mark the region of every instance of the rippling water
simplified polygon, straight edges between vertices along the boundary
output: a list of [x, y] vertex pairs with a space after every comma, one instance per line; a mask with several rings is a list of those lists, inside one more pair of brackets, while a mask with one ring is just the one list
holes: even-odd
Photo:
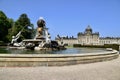
[[102, 48], [69, 48], [65, 50], [55, 51], [39, 51], [25, 50], [19, 50], [15, 49], [17, 50], [13, 49], [9, 49], [5, 47], [0, 47], [0, 54], [74, 54], [78, 53], [76, 54], [84, 53], [88, 53], [101, 52], [106, 50]]

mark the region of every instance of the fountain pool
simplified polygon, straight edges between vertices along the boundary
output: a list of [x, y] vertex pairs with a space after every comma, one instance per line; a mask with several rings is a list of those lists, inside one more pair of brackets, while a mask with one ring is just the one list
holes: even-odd
[[86, 53], [84, 54], [89, 53], [93, 53], [106, 51], [106, 49], [102, 48], [69, 48], [65, 50], [58, 50], [60, 51], [56, 50], [58, 51], [53, 51], [49, 50], [45, 51], [46, 50], [40, 51], [30, 50], [20, 49], [22, 50], [16, 49], [10, 49], [6, 47], [0, 47], [0, 54], [81, 54]]
[[23, 49], [24, 50], [10, 50], [10, 49], [5, 47], [1, 47], [0, 50], [0, 67], [30, 67], [47, 66], [59, 66], [70, 65], [81, 64], [97, 62], [107, 61], [110, 60], [115, 59], [119, 56], [119, 52], [115, 50], [109, 51], [105, 50], [107, 49], [97, 48], [69, 48], [65, 50], [55, 51], [48, 51], [42, 50], [44, 51], [27, 50]]

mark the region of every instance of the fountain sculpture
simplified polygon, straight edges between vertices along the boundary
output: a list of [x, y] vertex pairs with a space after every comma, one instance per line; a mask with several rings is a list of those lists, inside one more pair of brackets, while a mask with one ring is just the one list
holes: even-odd
[[[34, 38], [32, 39], [26, 39], [21, 41], [23, 42], [18, 43], [17, 40], [22, 32], [22, 30], [15, 36], [12, 37], [11, 45], [10, 48], [17, 49], [26, 49], [36, 50], [40, 50], [40, 51], [36, 51], [35, 50], [33, 55], [33, 52], [33, 51], [30, 51], [31, 52], [29, 55], [25, 52], [25, 53], [23, 52], [23, 54], [19, 53], [18, 50], [17, 51], [17, 53], [7, 54], [0, 54], [0, 67], [28, 67], [45, 66], [60, 66], [69, 65], [80, 64], [96, 62], [106, 61], [118, 58], [119, 56], [119, 52], [115, 50], [104, 51], [104, 49], [101, 51], [95, 51], [90, 48], [89, 51], [87, 48], [83, 49], [78, 48], [76, 49], [68, 49], [66, 50], [60, 51], [46, 51], [47, 50], [58, 50], [65, 49], [65, 47], [64, 46], [59, 44], [57, 41], [51, 40], [50, 35], [48, 32], [48, 28], [46, 28], [46, 24], [43, 18], [40, 18], [37, 22], [38, 27], [37, 28], [37, 32]], [[58, 37], [61, 42], [61, 44], [63, 44], [62, 39], [58, 34]], [[41, 52], [40, 54], [38, 53], [36, 54], [35, 52]], [[22, 50], [20, 51], [25, 51], [27, 50]], [[44, 55], [44, 52], [48, 52], [46, 53]], [[41, 51], [42, 50], [44, 50], [46, 50], [45, 51]], [[57, 52], [59, 52], [58, 55]], [[86, 52], [81, 52], [84, 51]], [[14, 51], [13, 49], [12, 51]]]
[[40, 18], [37, 22], [37, 27], [38, 25], [37, 30], [37, 32], [34, 38], [35, 39], [26, 39], [19, 43], [17, 41], [18, 37], [19, 38], [22, 31], [22, 30], [15, 36], [12, 37], [11, 45], [13, 45], [9, 47], [11, 48], [20, 49], [24, 49], [39, 50], [56, 50], [67, 49], [63, 46], [65, 45], [61, 45], [57, 43], [59, 42], [52, 40], [51, 41], [51, 37], [49, 31], [48, 33], [48, 28], [46, 28], [46, 24], [44, 19], [41, 17]]

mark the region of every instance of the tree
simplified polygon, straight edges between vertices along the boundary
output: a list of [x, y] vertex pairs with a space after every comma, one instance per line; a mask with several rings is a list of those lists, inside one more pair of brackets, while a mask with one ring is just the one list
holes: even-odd
[[9, 27], [8, 32], [7, 39], [8, 37], [8, 42], [10, 42], [12, 38], [13, 34], [13, 31], [12, 31], [14, 27], [14, 20], [11, 18], [7, 20], [9, 21], [11, 27]]
[[2, 10], [1, 12], [0, 10], [0, 41], [4, 42], [7, 43], [5, 42], [10, 42], [12, 38], [12, 36], [15, 36], [19, 31], [23, 31], [22, 32], [20, 39], [20, 40], [24, 39], [28, 39], [33, 38], [33, 35], [31, 35], [35, 32], [34, 28], [34, 26], [35, 25], [31, 24], [30, 20], [27, 15], [28, 14], [21, 14], [17, 21], [12, 20], [14, 19], [8, 18], [7, 17]]
[[0, 10], [0, 41], [7, 42], [8, 42], [8, 38], [7, 37], [8, 33], [8, 29], [12, 27], [11, 26], [10, 23], [7, 17], [2, 10], [1, 12]]
[[[13, 27], [13, 35], [17, 34], [18, 32], [22, 30], [22, 34], [20, 38], [21, 40], [24, 39], [31, 39], [32, 37], [33, 31], [34, 33], [34, 28], [33, 24], [31, 24], [30, 20], [27, 15], [28, 14], [23, 13], [25, 14], [21, 14], [18, 20], [16, 21], [14, 26]], [[32, 28], [29, 28], [30, 27]]]
[[27, 27], [31, 25], [30, 20], [27, 15], [28, 14], [23, 13], [25, 14], [20, 15], [19, 20], [18, 18], [18, 22], [21, 23], [19, 24], [25, 28], [29, 28]]

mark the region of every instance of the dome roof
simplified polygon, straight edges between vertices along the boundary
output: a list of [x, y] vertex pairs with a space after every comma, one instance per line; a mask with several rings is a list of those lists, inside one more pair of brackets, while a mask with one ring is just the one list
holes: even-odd
[[89, 24], [85, 30], [90, 31], [92, 31], [92, 29]]
[[92, 29], [89, 24], [85, 30], [85, 33], [92, 33]]

